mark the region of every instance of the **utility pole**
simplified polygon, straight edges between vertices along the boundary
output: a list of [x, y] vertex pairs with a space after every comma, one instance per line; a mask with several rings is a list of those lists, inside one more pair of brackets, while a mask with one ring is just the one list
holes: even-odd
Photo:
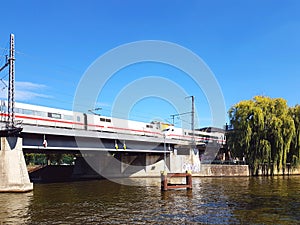
[[10, 44], [9, 55], [4, 66], [0, 68], [0, 71], [4, 69], [7, 66], [9, 66], [9, 76], [8, 99], [8, 118], [6, 122], [6, 128], [1, 127], [0, 131], [1, 149], [0, 160], [1, 164], [0, 169], [0, 192], [27, 192], [33, 190], [33, 185], [30, 181], [23, 153], [23, 149], [22, 138], [18, 136], [22, 130], [22, 127], [16, 127], [15, 120], [15, 113], [14, 109], [15, 103], [14, 95], [15, 87], [14, 83], [15, 79], [15, 57], [14, 36], [12, 33], [10, 36]]
[[177, 114], [170, 115], [172, 119], [173, 124], [174, 126], [174, 120], [175, 116], [183, 115], [187, 114], [191, 114], [191, 122], [192, 138], [192, 148], [194, 149], [196, 147], [195, 140], [195, 129], [194, 125], [195, 115], [195, 108], [194, 106], [195, 96], [189, 96], [185, 98], [191, 98], [192, 100], [192, 108], [191, 112], [189, 112]]
[[192, 138], [192, 147], [194, 150], [195, 146], [195, 135], [194, 120], [195, 111], [194, 106], [194, 100], [195, 96], [190, 96], [186, 98], [191, 98], [192, 100], [192, 105], [191, 118], [191, 122]]
[[171, 115], [172, 119], [172, 124], [174, 127], [175, 123], [174, 125], [175, 120], [174, 122], [175, 115]]
[[9, 66], [9, 78], [8, 97], [8, 115], [7, 128], [14, 128], [15, 126], [15, 121], [14, 123], [15, 117], [14, 106], [15, 104], [14, 93], [15, 71], [15, 57], [14, 38], [14, 34], [11, 34], [10, 37], [10, 51], [8, 60]]
[[193, 134], [193, 138], [194, 138], [194, 134], [195, 130], [194, 125], [194, 114], [195, 114], [194, 110], [195, 112], [194, 107], [194, 96], [191, 96], [192, 100], [192, 107], [191, 122], [191, 126]]
[[192, 100], [192, 106], [191, 121], [192, 137], [192, 147], [195, 148], [195, 132], [194, 121], [194, 117], [195, 113], [194, 110], [195, 112], [194, 105], [194, 96], [191, 96]]
[[6, 123], [6, 129], [1, 129], [0, 131], [0, 135], [1, 137], [6, 136], [14, 136], [22, 131], [22, 127], [20, 126], [15, 126], [20, 124], [16, 124], [15, 117], [15, 53], [14, 38], [14, 34], [10, 34], [10, 44], [9, 55], [10, 56], [6, 57], [6, 61], [5, 65], [0, 68], [0, 72], [9, 65], [9, 76], [8, 97], [8, 112], [7, 110], [8, 117]]

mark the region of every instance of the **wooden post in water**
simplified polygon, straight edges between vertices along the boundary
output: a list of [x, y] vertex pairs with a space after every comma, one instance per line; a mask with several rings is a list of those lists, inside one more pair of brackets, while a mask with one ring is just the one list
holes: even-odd
[[161, 174], [161, 189], [162, 191], [166, 191], [168, 188], [167, 189], [168, 185], [167, 176], [167, 172], [166, 171], [162, 171]]
[[[161, 189], [162, 191], [166, 191], [170, 189], [178, 189], [185, 188], [188, 190], [192, 189], [192, 175], [190, 171], [188, 171], [185, 173], [167, 173], [166, 171], [162, 171], [161, 176]], [[185, 182], [185, 184], [179, 183], [181, 184], [172, 184], [167, 182], [170, 181], [171, 178], [178, 178], [180, 177], [185, 177], [186, 184]]]
[[192, 176], [191, 171], [187, 171], [186, 182], [187, 188], [188, 190], [192, 189]]

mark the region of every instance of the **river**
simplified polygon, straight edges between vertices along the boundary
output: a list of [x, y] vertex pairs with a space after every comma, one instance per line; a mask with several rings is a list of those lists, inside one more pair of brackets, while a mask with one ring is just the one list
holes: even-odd
[[172, 190], [161, 193], [160, 186], [160, 180], [156, 178], [144, 179], [131, 179], [133, 183], [138, 183], [142, 186], [126, 186], [106, 180], [83, 181], [79, 182], [42, 184], [35, 184], [33, 192], [20, 194], [8, 193], [0, 193], [0, 224], [275, 224], [300, 224], [300, 176], [291, 176], [289, 177], [254, 177], [232, 178], [193, 178], [193, 190]]

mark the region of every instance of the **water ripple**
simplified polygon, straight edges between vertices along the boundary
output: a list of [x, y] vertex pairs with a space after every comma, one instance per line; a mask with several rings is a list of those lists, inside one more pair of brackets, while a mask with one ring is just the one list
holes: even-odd
[[193, 190], [176, 190], [161, 192], [159, 185], [159, 179], [152, 179], [153, 182], [147, 181], [147, 186], [126, 186], [103, 180], [97, 181], [50, 184], [35, 184], [33, 193], [19, 194], [1, 194], [0, 203], [0, 224], [146, 224], [267, 224], [297, 224], [300, 219], [300, 177], [294, 177], [285, 178], [281, 177], [269, 178], [193, 178]]

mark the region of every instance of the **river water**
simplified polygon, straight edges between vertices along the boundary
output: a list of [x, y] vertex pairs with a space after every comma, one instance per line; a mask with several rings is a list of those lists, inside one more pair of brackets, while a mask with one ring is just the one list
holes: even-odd
[[193, 190], [175, 190], [160, 192], [160, 180], [156, 178], [146, 179], [132, 179], [132, 183], [137, 183], [142, 186], [127, 186], [105, 180], [44, 184], [35, 184], [33, 192], [22, 194], [0, 193], [0, 224], [300, 224], [300, 176], [289, 176], [291, 177], [215, 178], [193, 178]]

